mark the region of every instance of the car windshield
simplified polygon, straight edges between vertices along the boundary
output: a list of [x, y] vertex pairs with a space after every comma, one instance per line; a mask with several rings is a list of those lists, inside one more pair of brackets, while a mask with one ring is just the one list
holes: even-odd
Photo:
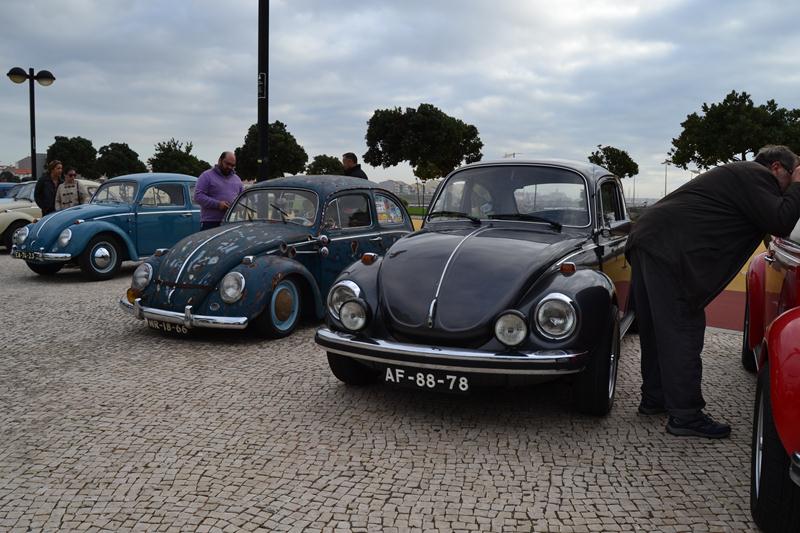
[[505, 219], [549, 224], [556, 229], [562, 227], [587, 227], [590, 221], [585, 180], [580, 174], [569, 170], [545, 166], [517, 165], [499, 165], [472, 168], [456, 173], [446, 183], [429, 213], [436, 221], [451, 218]]
[[109, 181], [100, 186], [92, 199], [91, 203], [115, 203], [132, 204], [136, 197], [137, 188], [137, 183], [129, 181]]
[[240, 196], [230, 211], [226, 221], [230, 222], [261, 221], [272, 221], [290, 223], [308, 227], [313, 226], [317, 212], [317, 195], [311, 191], [291, 189], [262, 189], [248, 190]]
[[33, 190], [35, 187], [35, 181], [30, 183], [20, 184], [13, 186], [6, 195], [6, 198], [10, 200], [29, 200], [32, 196]]

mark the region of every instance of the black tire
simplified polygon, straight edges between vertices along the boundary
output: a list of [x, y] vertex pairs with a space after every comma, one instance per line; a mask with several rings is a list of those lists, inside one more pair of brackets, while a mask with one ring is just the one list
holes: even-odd
[[15, 221], [10, 224], [3, 235], [3, 242], [2, 242], [6, 249], [6, 253], [10, 253], [13, 243], [13, 235], [16, 230], [30, 223], [26, 221], [21, 220]]
[[800, 531], [800, 488], [791, 479], [789, 475], [790, 459], [779, 438], [773, 419], [770, 397], [770, 387], [769, 364], [759, 372], [753, 421], [753, 434], [751, 452], [751, 511], [755, 521], [761, 529], [767, 532], [790, 533]]
[[31, 262], [26, 261], [27, 266], [34, 272], [40, 275], [45, 276], [50, 276], [54, 275], [61, 270], [64, 265], [63, 263], [59, 263], [39, 264]]
[[604, 416], [609, 413], [613, 405], [615, 393], [620, 353], [620, 324], [617, 307], [612, 305], [612, 324], [604, 334], [602, 339], [590, 353], [590, 360], [586, 368], [577, 377], [573, 385], [573, 396], [576, 409], [583, 413], [598, 416]]
[[285, 338], [295, 331], [301, 319], [302, 313], [302, 291], [296, 282], [290, 278], [284, 278], [272, 291], [263, 311], [254, 321], [253, 326], [257, 333], [272, 338]]
[[743, 330], [743, 335], [741, 359], [743, 368], [748, 372], [755, 373], [757, 369], [754, 351], [749, 348], [749, 301], [746, 295], [746, 303], [744, 315]]
[[349, 357], [328, 352], [327, 357], [330, 368], [335, 377], [347, 385], [358, 386], [362, 386], [372, 384], [377, 381], [378, 373], [375, 369], [369, 367]]
[[96, 281], [111, 279], [118, 271], [122, 262], [120, 246], [116, 238], [107, 234], [99, 234], [91, 239], [82, 253], [79, 258], [79, 264], [82, 271], [89, 279]]

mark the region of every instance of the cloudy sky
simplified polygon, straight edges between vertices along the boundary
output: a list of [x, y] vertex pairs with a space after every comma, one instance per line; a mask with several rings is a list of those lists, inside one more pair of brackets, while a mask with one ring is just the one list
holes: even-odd
[[[311, 157], [319, 154], [364, 153], [366, 124], [374, 109], [430, 104], [479, 128], [485, 161], [514, 153], [521, 158], [559, 157], [584, 160], [599, 143], [627, 150], [640, 167], [636, 197], [660, 197], [664, 190], [664, 159], [687, 114], [700, 110], [702, 102], [719, 102], [730, 90], [747, 91], [759, 105], [772, 97], [783, 107], [800, 108], [800, 70], [798, 66], [800, 3], [795, 1], [697, 0], [515, 0], [271, 0], [270, 9], [269, 121], [282, 120]], [[43, 153], [58, 135], [86, 137], [98, 148], [111, 142], [127, 142], [146, 162], [156, 142], [172, 138], [194, 143], [194, 154], [213, 162], [221, 151], [241, 145], [248, 126], [257, 120], [257, 0], [200, 1], [176, 0], [1, 0], [0, 69], [15, 67], [48, 69], [58, 78], [51, 87], [36, 87], [37, 147]], [[27, 89], [0, 79], [0, 163], [10, 164], [30, 153]], [[365, 168], [371, 179], [414, 180], [410, 167]], [[686, 170], [667, 167], [668, 189], [672, 190], [691, 176]], [[626, 180], [627, 196], [633, 194], [633, 181]]]

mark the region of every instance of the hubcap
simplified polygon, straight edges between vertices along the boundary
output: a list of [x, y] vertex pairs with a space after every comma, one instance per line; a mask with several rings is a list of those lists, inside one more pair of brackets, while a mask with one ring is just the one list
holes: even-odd
[[293, 296], [289, 290], [284, 288], [276, 295], [275, 302], [275, 316], [280, 322], [284, 322], [291, 316], [294, 306], [294, 300]]
[[278, 284], [273, 293], [270, 301], [269, 310], [273, 325], [278, 330], [284, 332], [291, 330], [294, 326], [298, 318], [299, 312], [299, 294], [297, 289], [292, 282], [287, 280]]
[[111, 255], [108, 249], [104, 247], [98, 247], [94, 252], [94, 262], [98, 267], [102, 269], [107, 268], [110, 263], [111, 259]]
[[114, 268], [117, 259], [114, 247], [106, 242], [101, 242], [96, 245], [91, 254], [91, 261], [93, 266], [98, 272], [103, 273], [107, 272]]

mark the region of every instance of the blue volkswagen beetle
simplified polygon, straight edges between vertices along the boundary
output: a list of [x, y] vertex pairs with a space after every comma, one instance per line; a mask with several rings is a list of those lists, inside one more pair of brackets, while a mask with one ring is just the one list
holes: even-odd
[[134, 271], [130, 288], [120, 306], [154, 329], [169, 333], [185, 334], [192, 328], [243, 329], [249, 325], [265, 336], [283, 338], [292, 332], [302, 318], [321, 319], [324, 314], [324, 298], [334, 280], [344, 268], [363, 256], [374, 259], [401, 237], [413, 231], [411, 220], [402, 203], [391, 193], [364, 179], [338, 176], [292, 176], [268, 181], [246, 189], [234, 202], [220, 227], [199, 232], [182, 240], [169, 250], [159, 250]]
[[17, 230], [13, 236], [12, 256], [26, 261], [31, 270], [42, 275], [53, 275], [66, 264], [77, 262], [87, 277], [94, 280], [109, 279], [115, 275], [123, 260], [136, 260], [152, 254], [157, 249], [171, 246], [184, 237], [200, 229], [200, 207], [192, 203], [196, 178], [182, 174], [150, 173], [120, 176], [106, 182], [95, 193], [90, 203], [49, 214], [38, 221]]

